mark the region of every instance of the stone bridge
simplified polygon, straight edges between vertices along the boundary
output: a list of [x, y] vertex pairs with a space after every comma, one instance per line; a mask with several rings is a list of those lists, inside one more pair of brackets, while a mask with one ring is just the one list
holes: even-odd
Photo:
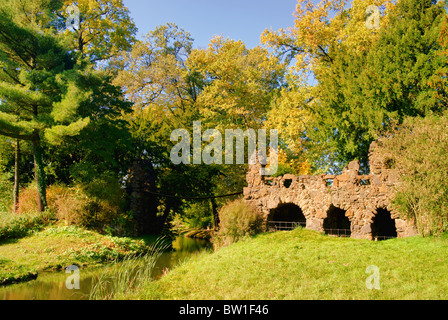
[[261, 166], [258, 160], [256, 165], [250, 165], [247, 175], [248, 186], [244, 190], [244, 198], [247, 203], [254, 206], [263, 215], [267, 227], [281, 226], [282, 223], [301, 224], [307, 228], [329, 234], [350, 236], [354, 238], [381, 239], [392, 237], [405, 237], [412, 236], [417, 233], [413, 223], [400, 216], [391, 205], [391, 201], [394, 195], [394, 191], [399, 182], [399, 173], [392, 167], [390, 158], [379, 153], [377, 149], [379, 143], [375, 142], [371, 144], [369, 156], [370, 170], [370, 175], [359, 175], [359, 161], [353, 161], [346, 167], [340, 175], [311, 175], [297, 176], [289, 174], [273, 178], [260, 175]]

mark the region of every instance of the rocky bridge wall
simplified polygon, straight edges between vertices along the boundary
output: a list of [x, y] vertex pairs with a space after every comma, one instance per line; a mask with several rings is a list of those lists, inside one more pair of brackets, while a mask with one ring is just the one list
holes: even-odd
[[349, 229], [348, 233], [351, 237], [371, 239], [387, 236], [405, 237], [412, 236], [417, 233], [413, 223], [399, 216], [391, 205], [395, 190], [399, 183], [399, 175], [397, 171], [390, 167], [390, 159], [377, 151], [377, 141], [371, 144], [369, 157], [370, 169], [370, 175], [359, 175], [359, 161], [352, 161], [340, 175], [309, 175], [297, 176], [289, 174], [273, 178], [260, 175], [260, 164], [251, 165], [247, 174], [248, 187], [244, 188], [244, 198], [247, 203], [254, 206], [264, 217], [266, 224], [272, 220], [277, 220], [300, 221], [304, 223], [308, 229], [325, 232], [328, 228], [343, 229]]

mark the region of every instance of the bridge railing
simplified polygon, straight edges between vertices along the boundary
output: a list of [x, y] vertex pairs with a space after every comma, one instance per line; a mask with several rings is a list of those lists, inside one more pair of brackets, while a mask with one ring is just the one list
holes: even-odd
[[[268, 221], [268, 232], [283, 231], [289, 231], [295, 229], [300, 226], [302, 227], [306, 227], [306, 222], [302, 222], [280, 221]], [[351, 237], [351, 229], [324, 229], [325, 234], [330, 236], [345, 237]], [[383, 240], [396, 238], [396, 236], [373, 236], [374, 240]]]
[[332, 236], [343, 237], [350, 237], [351, 235], [351, 230], [349, 229], [324, 229], [325, 234]]
[[286, 231], [295, 229], [300, 226], [304, 227], [306, 226], [306, 222], [301, 222], [281, 221], [268, 221], [268, 230], [273, 232], [274, 231]]
[[377, 241], [379, 240], [383, 240], [394, 239], [398, 237], [396, 236], [382, 236], [374, 235], [373, 238], [373, 240]]

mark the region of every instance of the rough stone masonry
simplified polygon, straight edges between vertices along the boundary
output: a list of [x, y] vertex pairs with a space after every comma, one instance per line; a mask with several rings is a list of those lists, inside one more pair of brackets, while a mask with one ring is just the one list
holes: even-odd
[[[297, 221], [297, 214], [304, 219], [303, 223], [309, 229], [325, 232], [329, 219], [345, 221], [343, 228], [349, 229], [349, 235], [353, 238], [373, 239], [381, 235], [379, 223], [385, 223], [376, 221], [379, 213], [387, 215], [392, 223], [396, 237], [407, 237], [417, 234], [416, 228], [412, 222], [400, 217], [391, 205], [391, 201], [394, 195], [394, 191], [399, 182], [399, 174], [391, 165], [391, 158], [378, 152], [378, 142], [372, 142], [369, 152], [370, 175], [359, 175], [359, 161], [353, 161], [346, 167], [340, 175], [307, 175], [297, 176], [289, 174], [276, 178], [261, 176], [259, 173], [261, 166], [258, 160], [255, 165], [250, 165], [247, 175], [248, 186], [244, 190], [245, 201], [256, 208], [263, 217], [267, 226], [268, 222], [275, 219], [274, 214], [289, 206], [295, 207], [298, 211], [287, 217], [288, 212], [281, 217]], [[342, 222], [332, 225], [341, 228]]]

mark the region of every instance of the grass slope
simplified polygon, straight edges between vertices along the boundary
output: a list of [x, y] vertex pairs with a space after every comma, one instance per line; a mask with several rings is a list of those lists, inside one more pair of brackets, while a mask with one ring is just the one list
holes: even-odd
[[[330, 237], [305, 229], [297, 229], [293, 231], [265, 234], [231, 245], [214, 253], [205, 253], [194, 259], [188, 261], [176, 268], [160, 280], [149, 284], [143, 289], [129, 296], [130, 299], [244, 299], [418, 299], [448, 299], [448, 238], [427, 238], [417, 237], [374, 242], [373, 241]], [[380, 290], [366, 288], [366, 281], [370, 275], [365, 271], [370, 264], [379, 267]]]

